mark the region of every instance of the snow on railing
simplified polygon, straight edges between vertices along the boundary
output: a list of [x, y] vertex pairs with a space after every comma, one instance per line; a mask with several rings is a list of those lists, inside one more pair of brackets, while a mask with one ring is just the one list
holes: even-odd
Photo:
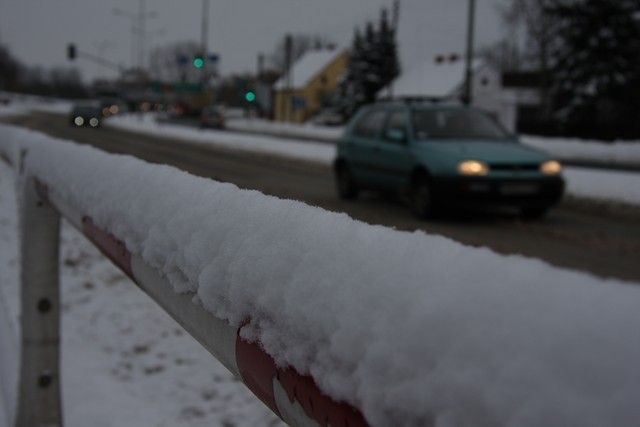
[[13, 165], [22, 187], [22, 362], [18, 402], [7, 402], [18, 409], [16, 426], [61, 425], [58, 367], [58, 316], [56, 263], [58, 214], [75, 226], [277, 414], [290, 425], [373, 426], [429, 425], [458, 426], [637, 426], [640, 412], [636, 397], [640, 396], [640, 342], [634, 334], [640, 327], [640, 287], [560, 269], [518, 256], [501, 256], [486, 249], [465, 247], [445, 238], [420, 233], [406, 233], [356, 222], [348, 217], [190, 175], [167, 166], [151, 165], [127, 156], [110, 155], [86, 146], [76, 145], [17, 128], [0, 126], [0, 154]]
[[[48, 185], [35, 174], [25, 170], [30, 148], [22, 148], [12, 155], [7, 151], [0, 151], [0, 157], [14, 168], [19, 168], [21, 184], [20, 210], [21, 220], [21, 343], [18, 391], [11, 390], [12, 381], [5, 377], [2, 385], [9, 425], [20, 427], [62, 426], [60, 362], [60, 314], [58, 272], [59, 229], [61, 216], [79, 230], [136, 284], [152, 298], [231, 372], [238, 378], [279, 417], [292, 426], [366, 426], [367, 422], [357, 408], [326, 396], [309, 375], [302, 375], [289, 366], [278, 366], [273, 359], [263, 348], [259, 340], [248, 340], [242, 336], [242, 331], [250, 322], [249, 317], [238, 326], [207, 311], [202, 305], [194, 302], [195, 293], [191, 292], [176, 293], [167, 278], [151, 266], [137, 253], [132, 253], [124, 242], [96, 224], [92, 218], [76, 206], [65, 201], [55, 186]], [[50, 165], [54, 169], [66, 165]]]

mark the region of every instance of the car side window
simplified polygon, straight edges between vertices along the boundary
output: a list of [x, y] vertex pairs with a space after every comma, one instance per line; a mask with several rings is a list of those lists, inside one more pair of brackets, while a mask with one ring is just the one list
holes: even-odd
[[405, 141], [407, 136], [407, 116], [405, 110], [395, 110], [390, 113], [388, 117], [384, 134], [384, 139], [389, 142], [396, 143], [400, 143]]
[[375, 110], [366, 114], [356, 125], [353, 132], [354, 136], [365, 138], [376, 138], [379, 134], [383, 127], [384, 123], [384, 118], [386, 114], [385, 110]]

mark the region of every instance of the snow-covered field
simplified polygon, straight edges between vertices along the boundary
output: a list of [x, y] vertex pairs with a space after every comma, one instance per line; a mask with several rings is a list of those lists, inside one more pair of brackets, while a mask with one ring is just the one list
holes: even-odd
[[[210, 182], [181, 178], [184, 190], [168, 192], [183, 197], [169, 202], [173, 206], [188, 205], [197, 191], [207, 194], [208, 203], [190, 210], [176, 209], [177, 216], [163, 219], [157, 198], [131, 199], [101, 206], [98, 216], [108, 223], [112, 206], [127, 206], [125, 217], [141, 211], [149, 217], [144, 229], [127, 229], [140, 221], [130, 217], [119, 234], [144, 238], [132, 245], [158, 244], [176, 249], [169, 264], [158, 265], [159, 270], [185, 269], [186, 286], [194, 287], [213, 311], [221, 303], [233, 318], [256, 301], [271, 333], [284, 324], [296, 337], [293, 343], [285, 338], [267, 345], [270, 353], [303, 369], [308, 362], [316, 379], [336, 397], [354, 393], [372, 421], [384, 426], [386, 405], [396, 405], [401, 413], [412, 414], [416, 407], [437, 413], [439, 425], [580, 426], [636, 426], [640, 415], [635, 396], [640, 395], [640, 342], [628, 334], [640, 327], [640, 287], [555, 268], [535, 260], [501, 256], [485, 249], [468, 248], [444, 238], [417, 233], [404, 233], [354, 222], [347, 217]], [[65, 225], [62, 235], [63, 364], [65, 421], [67, 426], [278, 426], [276, 418], [236, 380], [76, 232]], [[248, 150], [261, 150], [322, 162], [332, 161], [332, 147], [324, 144], [179, 128], [124, 116], [113, 124]], [[14, 184], [10, 169], [0, 161], [0, 324], [7, 318], [15, 329], [18, 317], [17, 230]], [[595, 198], [610, 198], [640, 205], [640, 182], [635, 174], [567, 169], [570, 193]], [[86, 197], [122, 195], [123, 185], [100, 178], [104, 185], [86, 184]], [[0, 327], [1, 373], [11, 364], [9, 349], [17, 345]], [[144, 179], [161, 187], [150, 190], [166, 193], [168, 168], [162, 168], [158, 179]], [[327, 371], [339, 360], [353, 367], [336, 376]], [[198, 253], [198, 267], [179, 263], [185, 253]], [[138, 181], [124, 165], [118, 179], [129, 184]], [[63, 175], [47, 171], [62, 187], [69, 188]], [[101, 168], [87, 165], [84, 171], [95, 179]], [[168, 222], [179, 226], [177, 234], [169, 233]], [[212, 288], [211, 277], [226, 278]], [[56, 156], [42, 156], [40, 167]], [[133, 189], [130, 194], [144, 194], [147, 190]], [[313, 334], [304, 329], [303, 325], [313, 325]], [[37, 107], [57, 111], [60, 106]], [[59, 162], [74, 161], [64, 155]]]

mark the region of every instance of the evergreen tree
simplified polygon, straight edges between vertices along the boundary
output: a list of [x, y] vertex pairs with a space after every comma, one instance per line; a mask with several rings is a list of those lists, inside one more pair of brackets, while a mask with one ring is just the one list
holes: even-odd
[[640, 90], [640, 2], [636, 0], [575, 0], [559, 2], [548, 11], [558, 19], [558, 37], [555, 52], [555, 79], [554, 90], [558, 116], [566, 123], [568, 130], [583, 136], [605, 138], [640, 137], [640, 102], [637, 95]]
[[381, 10], [380, 27], [378, 35], [378, 47], [382, 60], [380, 66], [380, 75], [382, 87], [387, 86], [400, 74], [400, 68], [397, 51], [397, 47], [395, 35], [395, 28], [392, 28], [389, 22], [388, 13], [386, 9]]
[[363, 60], [361, 63], [361, 67], [364, 103], [371, 103], [375, 101], [377, 92], [381, 87], [381, 77], [380, 72], [383, 59], [379, 47], [379, 36], [371, 22], [367, 22], [362, 49]]
[[374, 23], [368, 22], [363, 35], [359, 29], [355, 30], [352, 46], [345, 76], [342, 82], [338, 106], [347, 115], [351, 115], [361, 106], [375, 101], [380, 90], [389, 84], [399, 73], [399, 64], [394, 30], [389, 23], [388, 12], [384, 9], [381, 13], [379, 28], [375, 28]]
[[345, 73], [340, 84], [339, 92], [334, 105], [337, 109], [341, 111], [344, 116], [350, 117], [363, 102], [363, 84], [361, 80], [364, 59], [362, 55], [363, 51], [362, 47], [363, 43], [360, 31], [357, 27], [354, 32], [353, 40], [346, 67]]

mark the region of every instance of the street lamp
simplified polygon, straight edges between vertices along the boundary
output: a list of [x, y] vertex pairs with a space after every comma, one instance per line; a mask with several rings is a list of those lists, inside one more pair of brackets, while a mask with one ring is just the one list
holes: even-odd
[[130, 19], [132, 23], [131, 30], [132, 43], [131, 62], [131, 68], [133, 68], [136, 63], [136, 57], [140, 71], [144, 66], [144, 58], [145, 54], [144, 41], [146, 31], [145, 30], [145, 23], [147, 18], [153, 18], [157, 17], [157, 12], [145, 12], [145, 0], [140, 0], [139, 13], [134, 13], [118, 8], [113, 8], [114, 15]]

